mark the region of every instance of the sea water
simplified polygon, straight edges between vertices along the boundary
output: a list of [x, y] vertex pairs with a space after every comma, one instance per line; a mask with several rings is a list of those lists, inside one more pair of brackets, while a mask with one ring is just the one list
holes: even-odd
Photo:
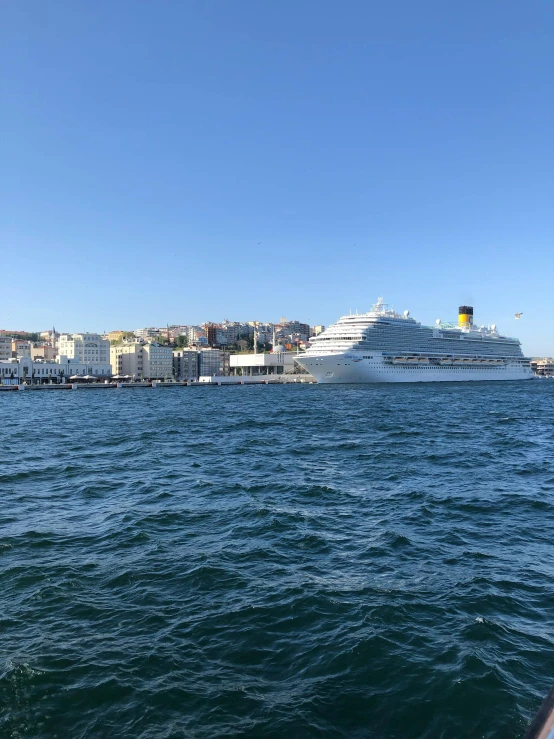
[[279, 737], [520, 737], [554, 681], [554, 381], [338, 386], [253, 386], [0, 393], [0, 736], [12, 739]]

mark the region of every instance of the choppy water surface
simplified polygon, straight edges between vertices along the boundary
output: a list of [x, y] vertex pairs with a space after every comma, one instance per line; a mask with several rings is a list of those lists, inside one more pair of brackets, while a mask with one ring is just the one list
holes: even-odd
[[365, 386], [222, 387], [1, 394], [2, 442], [0, 446], [0, 737], [30, 737], [166, 739], [172, 737], [520, 737], [554, 680], [554, 382]]

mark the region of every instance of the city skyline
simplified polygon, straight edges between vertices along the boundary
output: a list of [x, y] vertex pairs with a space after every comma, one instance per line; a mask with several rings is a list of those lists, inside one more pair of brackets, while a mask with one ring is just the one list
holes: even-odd
[[[101, 335], [106, 335], [113, 331], [128, 331], [132, 333], [148, 328], [154, 328], [163, 331], [174, 326], [199, 327], [209, 324], [219, 325], [226, 323], [244, 325], [256, 322], [262, 325], [280, 325], [284, 317], [287, 322], [298, 322], [299, 319], [280, 316], [279, 320], [260, 320], [253, 318], [237, 320], [227, 318], [219, 320], [202, 320], [195, 322], [171, 322], [158, 325], [152, 322], [147, 322], [140, 326], [113, 326], [103, 329], [98, 329], [94, 327], [67, 329], [63, 326], [45, 327], [24, 327], [0, 326], [0, 331], [18, 333], [16, 332], [40, 333], [55, 329], [57, 333], [71, 334], [84, 333], [97, 333]], [[506, 330], [504, 326], [492, 320], [487, 322], [480, 320], [481, 316], [476, 312], [475, 324], [489, 326], [493, 324], [497, 325], [500, 334], [517, 338], [521, 341], [524, 354], [528, 356], [541, 357], [554, 355], [554, 339], [552, 335], [541, 336], [535, 345], [539, 351], [528, 350], [522, 337], [527, 333], [524, 329], [523, 315], [517, 320], [514, 313], [510, 318], [506, 316], [506, 325], [514, 325], [513, 331]], [[445, 317], [435, 310], [436, 318], [427, 322], [420, 320], [418, 316], [411, 315], [424, 325], [434, 326], [438, 317], [441, 321], [456, 324], [457, 320], [456, 315]], [[337, 318], [325, 324], [317, 321], [305, 321], [310, 327], [329, 326], [341, 317], [337, 315]], [[356, 313], [355, 309], [341, 314]], [[432, 314], [427, 309], [426, 314]], [[539, 350], [544, 346], [544, 351]]]
[[352, 0], [344, 9], [328, 2], [177, 4], [38, 2], [4, 4], [0, 40], [5, 51], [3, 149], [5, 175], [0, 186], [3, 214], [0, 236], [7, 252], [0, 305], [0, 325], [9, 328], [60, 326], [69, 332], [204, 321], [206, 316], [269, 320], [283, 314], [326, 326], [351, 310], [367, 311], [379, 296], [426, 324], [454, 318], [459, 304], [474, 305], [476, 321], [520, 338], [526, 355], [554, 354], [552, 274], [554, 267], [553, 101], [549, 71], [554, 64], [554, 10], [543, 2], [470, 2], [456, 8], [402, 1], [393, 6]]

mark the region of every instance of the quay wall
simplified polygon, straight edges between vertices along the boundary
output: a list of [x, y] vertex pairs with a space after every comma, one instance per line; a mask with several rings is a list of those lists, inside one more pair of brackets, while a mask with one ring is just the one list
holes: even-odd
[[200, 377], [198, 381], [180, 382], [168, 382], [160, 381], [138, 382], [80, 383], [43, 384], [0, 385], [0, 392], [15, 391], [30, 391], [77, 390], [81, 391], [102, 390], [134, 389], [179, 387], [235, 385], [251, 385], [288, 384], [299, 383], [306, 384], [315, 382], [314, 378], [309, 375], [303, 374], [291, 375], [243, 376], [218, 376]]

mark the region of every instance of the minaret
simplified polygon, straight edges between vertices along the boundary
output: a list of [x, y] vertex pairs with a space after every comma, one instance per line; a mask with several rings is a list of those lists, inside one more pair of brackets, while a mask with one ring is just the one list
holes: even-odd
[[276, 344], [276, 337], [275, 326], [273, 323], [272, 345], [272, 351], [275, 352]]

